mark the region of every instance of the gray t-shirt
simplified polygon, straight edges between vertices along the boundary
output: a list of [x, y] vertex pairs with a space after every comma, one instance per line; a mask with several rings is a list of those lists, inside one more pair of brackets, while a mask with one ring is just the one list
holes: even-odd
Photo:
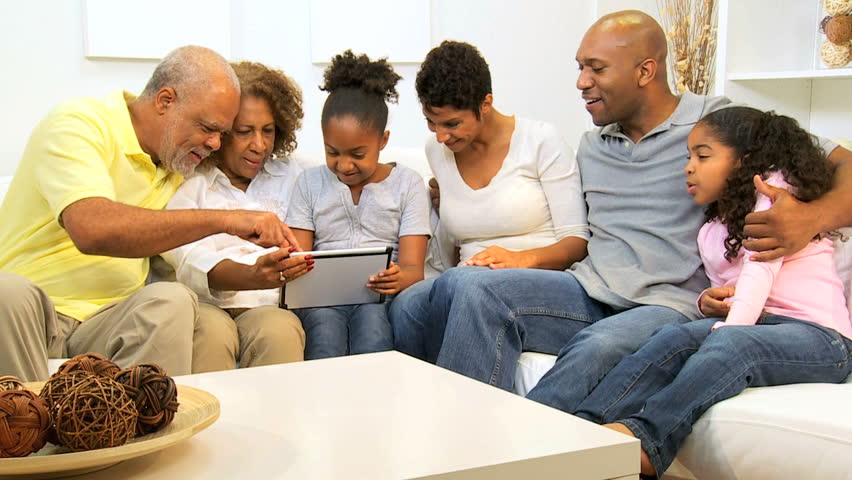
[[[699, 96], [686, 91], [670, 117], [634, 144], [615, 123], [584, 133], [577, 154], [591, 234], [586, 258], [572, 266], [571, 270], [590, 296], [619, 310], [644, 305], [659, 305], [669, 307], [693, 319], [700, 317], [696, 304], [697, 297], [709, 284], [698, 252], [697, 235], [705, 220], [702, 206], [696, 205], [686, 190], [684, 168], [688, 160], [687, 137], [694, 126], [704, 115], [733, 104], [725, 97]], [[820, 145], [827, 154], [838, 145], [820, 138]]]
[[313, 250], [324, 250], [392, 246], [394, 250], [392, 257], [397, 262], [400, 237], [410, 235], [431, 235], [429, 219], [430, 205], [428, 194], [422, 177], [412, 169], [395, 164], [389, 176], [380, 182], [364, 185], [358, 205], [354, 205], [349, 187], [343, 183], [325, 166], [319, 166], [305, 170], [298, 178], [288, 211], [286, 223], [291, 227], [315, 232]]

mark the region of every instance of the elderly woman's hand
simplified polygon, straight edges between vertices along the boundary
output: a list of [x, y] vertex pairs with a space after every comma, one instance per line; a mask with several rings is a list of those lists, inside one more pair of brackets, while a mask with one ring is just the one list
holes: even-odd
[[281, 249], [258, 258], [254, 265], [251, 267], [254, 278], [259, 282], [258, 288], [277, 288], [303, 275], [313, 269], [314, 261], [312, 255], [301, 255], [290, 257], [295, 248], [291, 247], [288, 249]]

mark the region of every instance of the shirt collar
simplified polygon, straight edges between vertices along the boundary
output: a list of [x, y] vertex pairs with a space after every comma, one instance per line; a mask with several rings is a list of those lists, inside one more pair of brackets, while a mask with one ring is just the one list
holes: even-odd
[[[211, 163], [205, 163], [198, 167], [195, 174], [204, 176], [208, 188], [217, 183], [227, 186], [232, 186], [229, 178], [216, 166]], [[263, 166], [262, 171], [271, 176], [284, 176], [289, 174], [288, 157], [278, 159], [270, 159]], [[257, 175], [262, 175], [262, 172]]]
[[[662, 123], [647, 133], [645, 137], [668, 130], [673, 126], [694, 124], [698, 122], [702, 116], [704, 112], [705, 97], [687, 91], [680, 95], [678, 105], [673, 113]], [[601, 128], [599, 132], [600, 136], [612, 136], [625, 137], [619, 124], [613, 123]]]
[[140, 160], [146, 160], [152, 163], [151, 157], [143, 151], [135, 132], [131, 119], [128, 104], [136, 99], [136, 96], [129, 92], [122, 90], [116, 90], [103, 99], [111, 121], [111, 126], [115, 131], [123, 150], [127, 156], [136, 158]]
[[271, 176], [283, 176], [289, 174], [289, 164], [290, 160], [289, 157], [281, 156], [280, 157], [273, 155], [274, 156], [264, 163], [263, 170]]
[[216, 166], [212, 164], [204, 164], [196, 168], [195, 174], [204, 176], [206, 185], [208, 189], [217, 183], [223, 186], [232, 186], [227, 176]]

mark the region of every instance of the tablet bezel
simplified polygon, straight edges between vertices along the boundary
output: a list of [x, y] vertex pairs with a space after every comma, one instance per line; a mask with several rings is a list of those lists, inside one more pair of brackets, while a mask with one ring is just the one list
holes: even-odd
[[[348, 257], [371, 256], [386, 255], [385, 268], [389, 267], [392, 259], [393, 247], [389, 246], [385, 247], [375, 247], [348, 249], [341, 249], [317, 251], [292, 252], [289, 256], [311, 255], [315, 258], [331, 258]], [[287, 284], [280, 288], [279, 297], [279, 307], [285, 309], [290, 309], [285, 301]], [[292, 310], [297, 310], [303, 308], [332, 308], [337, 306], [358, 305], [367, 303], [357, 303], [355, 304], [342, 304], [312, 307], [300, 307]], [[387, 295], [379, 294], [379, 299], [375, 302], [366, 302], [369, 303], [383, 303]]]

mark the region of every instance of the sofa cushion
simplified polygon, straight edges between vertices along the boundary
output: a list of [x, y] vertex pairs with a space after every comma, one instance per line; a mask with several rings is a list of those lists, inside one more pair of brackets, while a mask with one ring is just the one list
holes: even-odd
[[[699, 419], [664, 478], [677, 479], [713, 479], [842, 478], [852, 471], [852, 415], [852, 376], [843, 384], [803, 384], [749, 389], [737, 396], [717, 404]], [[556, 356], [525, 351], [519, 359], [515, 379], [516, 392], [524, 396], [554, 364]]]

